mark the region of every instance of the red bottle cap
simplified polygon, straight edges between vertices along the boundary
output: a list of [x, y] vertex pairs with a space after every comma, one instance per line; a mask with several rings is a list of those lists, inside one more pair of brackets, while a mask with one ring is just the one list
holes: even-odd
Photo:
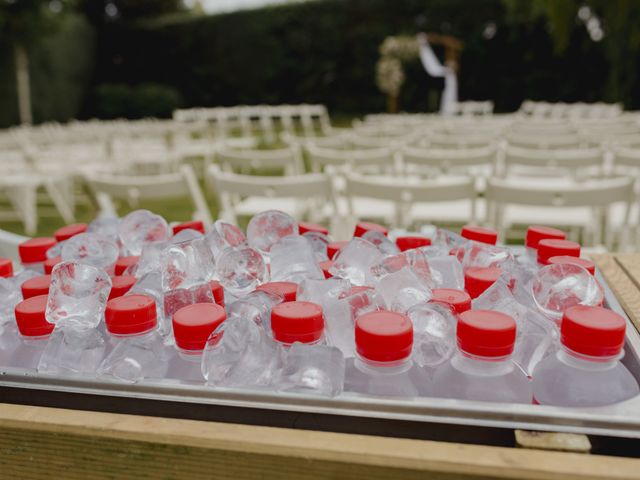
[[115, 265], [115, 275], [121, 275], [125, 272], [127, 268], [138, 263], [140, 256], [128, 256], [126, 257], [119, 257]]
[[79, 223], [75, 224], [68, 225], [57, 230], [54, 234], [55, 238], [57, 242], [61, 242], [66, 240], [78, 234], [86, 232], [88, 226], [84, 223]]
[[563, 231], [553, 228], [544, 226], [532, 225], [527, 230], [525, 240], [525, 246], [529, 248], [537, 249], [539, 241], [546, 239], [555, 239], [562, 240], [566, 239], [566, 235]]
[[501, 312], [486, 310], [470, 310], [460, 314], [457, 326], [457, 340], [460, 350], [471, 355], [485, 357], [504, 357], [509, 355], [513, 352], [516, 336], [516, 324], [514, 319], [510, 316]]
[[403, 252], [408, 250], [431, 245], [432, 243], [431, 239], [426, 237], [416, 236], [402, 236], [397, 238], [396, 239], [396, 244], [401, 251]]
[[327, 254], [329, 258], [329, 259], [333, 259], [336, 254], [345, 246], [350, 242], [346, 241], [338, 241], [336, 242], [332, 242], [327, 245]]
[[284, 302], [292, 302], [296, 301], [297, 291], [298, 284], [291, 282], [268, 282], [257, 287], [255, 291], [263, 291], [276, 294], [284, 298]]
[[444, 303], [449, 305], [453, 308], [455, 312], [459, 314], [471, 309], [472, 300], [470, 295], [466, 291], [454, 289], [441, 288], [432, 290], [432, 301]]
[[309, 302], [296, 301], [279, 304], [272, 308], [271, 321], [271, 326], [274, 339], [285, 344], [291, 344], [295, 342], [308, 343], [313, 343], [319, 340], [322, 336], [324, 328], [324, 320], [322, 308], [317, 304]]
[[571, 264], [580, 266], [584, 268], [588, 271], [593, 275], [595, 275], [595, 264], [591, 261], [587, 259], [578, 257], [568, 256], [556, 256], [549, 258], [547, 264]]
[[224, 297], [224, 289], [219, 281], [210, 281], [211, 290], [215, 303], [223, 307], [225, 306]]
[[330, 278], [334, 276], [329, 272], [329, 270], [333, 265], [335, 262], [332, 260], [325, 260], [327, 261], [320, 262], [319, 265], [323, 272], [325, 279], [329, 279]]
[[219, 305], [211, 303], [196, 303], [182, 308], [175, 312], [172, 319], [173, 329], [176, 345], [183, 350], [199, 351], [203, 350], [208, 339], [211, 334], [226, 318], [226, 314], [224, 308]]
[[34, 277], [22, 283], [21, 288], [22, 294], [24, 299], [25, 299], [41, 295], [48, 295], [51, 281], [51, 275], [42, 275], [40, 276]]
[[462, 227], [460, 235], [464, 238], [475, 241], [488, 244], [495, 245], [497, 242], [498, 234], [495, 230], [488, 228], [476, 226], [467, 226]]
[[21, 262], [25, 264], [43, 262], [47, 259], [46, 252], [57, 243], [54, 237], [37, 237], [25, 241], [18, 245], [18, 249]]
[[466, 270], [464, 275], [465, 279], [465, 289], [473, 300], [479, 296], [492, 285], [500, 277], [502, 270], [496, 267], [491, 267], [485, 268], [481, 267], [479, 268], [470, 268]]
[[195, 230], [203, 234], [205, 233], [205, 229], [203, 221], [189, 221], [173, 226], [173, 236], [183, 230], [190, 229]]
[[356, 237], [362, 237], [366, 232], [371, 231], [377, 231], [382, 233], [387, 236], [388, 230], [383, 226], [375, 223], [369, 222], [360, 222], [356, 225], [353, 236]]
[[22, 301], [15, 308], [15, 316], [18, 329], [21, 335], [27, 337], [37, 337], [48, 336], [53, 330], [55, 325], [46, 321], [45, 312], [48, 299], [48, 295], [38, 295]]
[[570, 350], [583, 355], [594, 357], [611, 357], [619, 354], [624, 346], [626, 324], [624, 318], [610, 309], [599, 307], [576, 305], [565, 310], [561, 324], [561, 343]]
[[364, 359], [376, 362], [390, 362], [404, 360], [410, 356], [413, 343], [413, 326], [410, 319], [405, 315], [396, 312], [384, 311], [374, 311], [358, 317], [355, 324], [355, 340], [357, 353]]
[[307, 232], [315, 232], [320, 233], [325, 235], [329, 235], [329, 230], [322, 226], [317, 224], [305, 222], [298, 222], [299, 232], [300, 236], [301, 235]]
[[135, 276], [111, 276], [112, 286], [108, 298], [109, 300], [120, 297], [126, 294], [133, 286], [137, 280]]
[[51, 274], [51, 273], [53, 269], [57, 264], [62, 262], [62, 258], [61, 256], [57, 256], [57, 257], [50, 258], [48, 259], [43, 263], [44, 267], [44, 273], [47, 274]]
[[105, 313], [105, 324], [108, 331], [114, 335], [134, 335], [146, 332], [152, 330], [157, 325], [156, 305], [154, 299], [146, 295], [136, 294], [132, 294], [112, 299], [107, 302]]
[[2, 277], [7, 278], [12, 276], [13, 274], [13, 268], [11, 259], [5, 258], [0, 258], [0, 277]]
[[581, 248], [579, 244], [573, 241], [553, 239], [543, 239], [538, 244], [538, 251], [537, 260], [539, 264], [548, 265], [548, 259], [555, 256], [570, 256], [579, 257]]

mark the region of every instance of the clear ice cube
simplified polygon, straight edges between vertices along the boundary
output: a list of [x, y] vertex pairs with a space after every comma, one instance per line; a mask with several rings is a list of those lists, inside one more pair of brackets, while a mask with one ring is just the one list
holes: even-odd
[[413, 324], [414, 334], [414, 340], [412, 353], [414, 361], [424, 367], [435, 367], [445, 362], [453, 355], [456, 345], [456, 334], [457, 318], [453, 310], [448, 306], [436, 303], [422, 303], [413, 306], [407, 313]]
[[314, 252], [310, 242], [305, 237], [297, 235], [290, 235], [282, 238], [272, 246], [270, 253], [270, 273], [272, 281], [285, 281], [299, 283], [306, 278], [317, 279], [324, 279], [324, 274], [319, 266]]
[[65, 241], [61, 253], [62, 261], [82, 263], [106, 270], [107, 272], [112, 273], [119, 255], [119, 250], [116, 243], [106, 237], [92, 233], [81, 233]]
[[263, 283], [267, 280], [267, 269], [263, 258], [259, 251], [250, 247], [243, 246], [241, 247], [229, 247], [223, 251], [218, 259], [216, 267], [219, 280], [224, 289], [237, 297], [243, 296], [253, 291], [259, 285]]
[[284, 352], [284, 364], [276, 383], [277, 390], [285, 392], [294, 392], [312, 394], [333, 397], [341, 394], [344, 386], [345, 361], [341, 351], [335, 347], [324, 345], [310, 345], [295, 343]]
[[329, 270], [331, 274], [335, 277], [348, 279], [354, 285], [361, 286], [370, 283], [371, 279], [371, 267], [380, 263], [384, 258], [382, 254], [375, 245], [368, 241], [358, 237], [354, 238], [341, 249], [337, 255], [334, 263]]
[[165, 219], [147, 210], [137, 210], [128, 214], [120, 221], [119, 228], [119, 237], [125, 250], [127, 255], [141, 255], [143, 247], [150, 243], [169, 240], [169, 231], [167, 223]]
[[269, 254], [273, 245], [283, 238], [289, 235], [297, 235], [299, 231], [297, 223], [291, 216], [283, 212], [276, 210], [267, 210], [256, 215], [251, 219], [247, 227], [247, 237], [249, 245], [264, 254]]

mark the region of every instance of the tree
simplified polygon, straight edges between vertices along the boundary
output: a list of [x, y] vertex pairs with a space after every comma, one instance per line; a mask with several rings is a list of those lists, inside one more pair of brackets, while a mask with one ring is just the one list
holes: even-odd
[[70, 0], [0, 0], [0, 40], [7, 42], [13, 46], [16, 75], [16, 89], [20, 122], [24, 124], [31, 124], [33, 120], [31, 104], [29, 65], [29, 47], [47, 33], [54, 29], [59, 18], [59, 14], [70, 4]]

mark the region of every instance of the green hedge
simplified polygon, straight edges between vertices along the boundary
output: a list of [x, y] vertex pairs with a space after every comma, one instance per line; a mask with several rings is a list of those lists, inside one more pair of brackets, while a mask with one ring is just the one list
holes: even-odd
[[133, 87], [123, 84], [104, 84], [97, 87], [95, 91], [95, 112], [97, 117], [110, 119], [115, 118], [138, 118], [147, 117], [170, 118], [173, 111], [181, 106], [182, 100], [179, 92], [174, 88], [161, 85], [148, 83]]
[[[607, 77], [607, 64], [600, 45], [590, 41], [584, 27], [575, 26], [568, 50], [561, 56], [556, 56], [543, 18], [535, 20], [508, 18], [501, 0], [326, 0], [305, 2], [215, 16], [191, 17], [143, 23], [106, 25], [100, 37], [98, 75], [101, 81], [133, 83], [155, 82], [173, 86], [181, 92], [186, 106], [273, 103], [319, 102], [327, 104], [333, 112], [357, 113], [384, 110], [386, 101], [375, 85], [375, 65], [378, 58], [378, 46], [386, 36], [430, 31], [453, 34], [465, 42], [460, 75], [460, 95], [462, 99], [493, 99], [498, 111], [515, 110], [525, 98], [569, 101], [602, 99]], [[401, 108], [411, 111], [433, 110], [438, 103], [433, 94], [441, 89], [441, 80], [429, 78], [416, 60], [406, 66], [407, 79], [401, 95]], [[489, 40], [482, 34], [489, 22], [497, 26], [497, 34]], [[623, 98], [628, 104], [639, 99]]]

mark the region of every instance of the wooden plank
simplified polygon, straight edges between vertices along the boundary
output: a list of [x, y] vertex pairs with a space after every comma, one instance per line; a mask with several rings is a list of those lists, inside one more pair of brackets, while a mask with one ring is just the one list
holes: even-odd
[[591, 450], [591, 444], [587, 435], [564, 433], [546, 432], [519, 430], [515, 430], [515, 437], [517, 446], [525, 448], [582, 453], [589, 453]]
[[615, 255], [608, 254], [603, 254], [599, 255], [592, 255], [591, 258], [598, 267], [623, 308], [636, 328], [640, 331], [640, 291], [638, 286], [617, 260]]
[[471, 479], [508, 478], [549, 480], [594, 479], [638, 479], [640, 460], [568, 453], [353, 435], [148, 417], [0, 404], [0, 478], [40, 479], [73, 478], [155, 478], [172, 479], [195, 478], [248, 479], [293, 478], [308, 479], [333, 478], [358, 479]]

